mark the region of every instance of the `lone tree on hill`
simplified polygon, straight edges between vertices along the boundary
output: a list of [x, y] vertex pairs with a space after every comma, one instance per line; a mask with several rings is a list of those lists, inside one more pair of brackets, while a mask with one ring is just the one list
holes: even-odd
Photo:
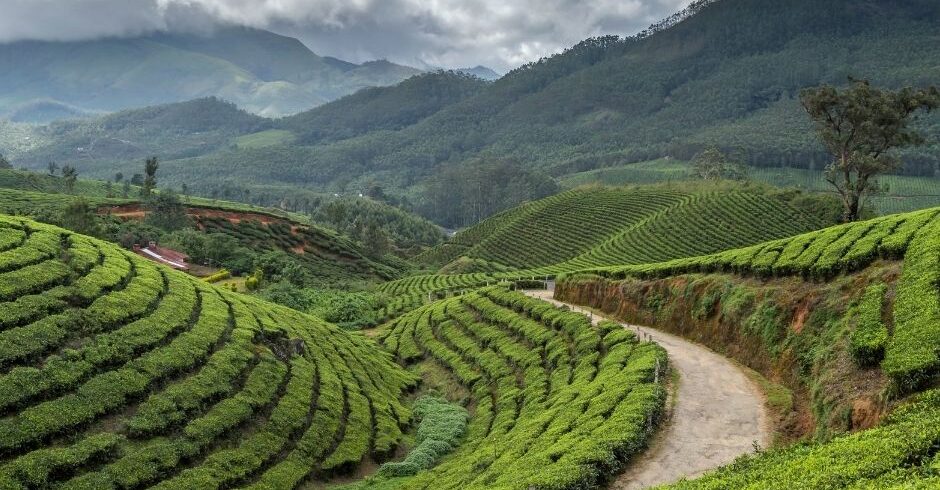
[[47, 165], [47, 169], [50, 176], [54, 176], [58, 168], [58, 164], [54, 161], [50, 161]]
[[69, 165], [64, 165], [61, 170], [62, 176], [64, 180], [65, 186], [68, 192], [71, 193], [77, 180], [78, 174], [77, 169]]
[[880, 189], [876, 177], [900, 168], [900, 159], [891, 151], [905, 146], [923, 144], [924, 136], [908, 126], [917, 111], [928, 112], [940, 106], [940, 95], [936, 87], [921, 89], [904, 88], [898, 91], [890, 91], [873, 88], [867, 80], [851, 80], [851, 86], [843, 91], [828, 85], [802, 90], [801, 104], [816, 124], [817, 134], [833, 159], [826, 169], [826, 180], [835, 187], [843, 202], [843, 221], [848, 222], [859, 219], [860, 205], [867, 195]]
[[150, 157], [145, 160], [145, 175], [141, 191], [142, 197], [149, 197], [156, 186], [156, 175], [159, 165], [156, 157]]
[[738, 180], [747, 180], [747, 167], [743, 164], [729, 157], [716, 146], [709, 146], [693, 157], [691, 164], [692, 168], [692, 172], [694, 176], [704, 180], [719, 180], [723, 179]]

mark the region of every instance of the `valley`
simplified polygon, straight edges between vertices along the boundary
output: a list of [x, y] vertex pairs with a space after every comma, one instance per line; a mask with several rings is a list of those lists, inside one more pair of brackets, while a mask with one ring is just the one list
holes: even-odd
[[[489, 5], [301, 2], [161, 1], [149, 6], [80, 0], [38, 13], [23, 4], [5, 10], [0, 41], [0, 490], [268, 489], [273, 490], [919, 489], [940, 488], [940, 80], [937, 73], [940, 6], [933, 0], [697, 0], [674, 5], [642, 0], [620, 9], [588, 2]], [[78, 7], [115, 14], [92, 22]]]

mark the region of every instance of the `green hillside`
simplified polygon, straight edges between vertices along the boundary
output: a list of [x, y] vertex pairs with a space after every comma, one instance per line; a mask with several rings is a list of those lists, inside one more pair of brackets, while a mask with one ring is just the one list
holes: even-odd
[[381, 285], [382, 290], [392, 294], [426, 294], [430, 291], [457, 290], [510, 278], [542, 278], [560, 273], [605, 265], [638, 264], [697, 256], [785, 237], [821, 228], [827, 224], [820, 209], [827, 203], [794, 193], [779, 192], [761, 185], [681, 183], [677, 184], [628, 187], [582, 187], [509, 210], [458, 233], [449, 241], [415, 258], [437, 266], [450, 261], [461, 267], [444, 266], [442, 273], [456, 268], [461, 273], [411, 276]]
[[332, 229], [310, 223], [309, 218], [296, 219], [296, 215], [236, 203], [198, 199], [185, 203], [184, 212], [189, 218], [190, 226], [180, 230], [164, 230], [148, 225], [147, 216], [151, 213], [138, 198], [129, 199], [101, 197], [95, 192], [103, 190], [100, 182], [82, 181], [90, 195], [50, 193], [3, 188], [3, 183], [23, 183], [18, 177], [25, 177], [25, 182], [58, 185], [57, 178], [18, 171], [0, 170], [0, 213], [27, 217], [68, 227], [66, 208], [75, 203], [84, 202], [98, 215], [99, 236], [116, 242], [120, 241], [129, 249], [133, 243], [145, 243], [152, 240], [174, 247], [190, 255], [197, 266], [209, 261], [216, 266], [223, 266], [240, 275], [245, 275], [260, 267], [277, 276], [295, 264], [303, 269], [303, 280], [320, 286], [365, 282], [377, 282], [399, 277], [412, 265], [397, 257], [384, 253], [380, 256], [367, 252], [361, 243]]
[[[672, 159], [662, 159], [574, 173], [562, 176], [558, 179], [562, 187], [569, 188], [592, 184], [615, 185], [631, 185], [692, 180], [688, 163]], [[912, 211], [940, 205], [940, 178], [923, 176], [885, 175], [878, 177], [878, 181], [886, 187], [883, 192], [869, 198], [870, 203], [878, 214], [888, 214]], [[753, 180], [781, 187], [820, 192], [834, 192], [834, 188], [827, 182], [823, 171], [783, 167], [749, 167], [747, 176]]]
[[158, 484], [163, 488], [202, 488], [252, 484], [285, 488], [358, 464], [364, 456], [387, 454], [400, 442], [411, 413], [401, 402], [402, 392], [416, 379], [397, 366], [370, 341], [344, 332], [313, 317], [244, 296], [227, 293], [181, 273], [164, 268], [107, 243], [28, 220], [0, 216], [3, 240], [0, 244], [0, 308], [3, 312], [0, 348], [0, 406], [5, 416], [0, 425], [0, 474], [5, 487], [122, 488]]
[[[555, 296], [566, 301], [597, 307], [626, 321], [654, 326], [702, 342], [769, 376], [774, 376], [796, 392], [805, 388], [818, 437], [817, 442], [767, 450], [718, 469], [701, 478], [661, 487], [683, 489], [728, 488], [769, 489], [804, 488], [935, 488], [940, 400], [935, 386], [940, 360], [936, 347], [940, 341], [940, 268], [940, 207], [823, 229], [815, 232], [713, 255], [661, 263], [586, 270], [560, 277]], [[859, 425], [860, 402], [878, 399], [880, 420]], [[812, 310], [808, 316], [800, 313], [802, 307]]]
[[[801, 0], [782, 3], [772, 0], [707, 0], [637, 36], [624, 39], [609, 37], [586, 40], [559, 54], [519, 68], [488, 84], [449, 76], [413, 81], [388, 90], [368, 91], [340, 103], [278, 122], [295, 136], [271, 145], [229, 144], [211, 140], [184, 157], [175, 145], [164, 146], [167, 183], [176, 186], [185, 182], [202, 189], [221, 184], [255, 190], [267, 185], [290, 197], [295, 189], [358, 193], [371, 181], [379, 181], [395, 194], [408, 196], [414, 203], [432, 198], [424, 187], [450, 168], [481, 158], [515, 161], [519, 168], [562, 176], [582, 171], [668, 157], [686, 161], [708, 144], [741, 151], [752, 166], [821, 169], [827, 160], [797, 99], [801, 89], [826, 83], [844, 86], [850, 76], [870, 79], [874, 85], [892, 88], [935, 84], [936, 50], [931, 49], [940, 35], [940, 8], [932, 0], [906, 0], [897, 2], [838, 0], [823, 3]], [[929, 137], [926, 145], [901, 151], [904, 175], [934, 176], [938, 162], [936, 137], [940, 116], [932, 115], [915, 122]], [[51, 154], [59, 154], [61, 163], [81, 160], [72, 147], [57, 145], [14, 153], [24, 145], [11, 141], [0, 144], [19, 162], [40, 169]], [[119, 160], [109, 157], [87, 162], [80, 170], [100, 178], [119, 170]], [[506, 208], [526, 198], [508, 197]], [[885, 212], [901, 210], [884, 201]], [[106, 130], [98, 140], [111, 138]]]
[[412, 312], [389, 324], [382, 335], [382, 343], [405, 363], [421, 362], [441, 367], [467, 390], [475, 409], [467, 430], [466, 442], [438, 466], [394, 485], [399, 488], [593, 488], [637, 454], [650, 435], [648, 421], [659, 417], [666, 397], [658, 375], [666, 366], [665, 351], [654, 343], [639, 343], [635, 335], [611, 323], [593, 327], [586, 316], [558, 309], [548, 304], [501, 288], [489, 288], [454, 299], [444, 300]]

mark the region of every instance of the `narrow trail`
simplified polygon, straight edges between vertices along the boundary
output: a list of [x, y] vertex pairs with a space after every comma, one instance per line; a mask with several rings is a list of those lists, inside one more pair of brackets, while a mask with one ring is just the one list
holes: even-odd
[[[693, 477], [732, 461], [740, 455], [753, 452], [755, 442], [766, 448], [771, 439], [770, 425], [762, 394], [752, 381], [732, 362], [707, 348], [676, 336], [650, 328], [624, 324], [625, 327], [649, 337], [667, 351], [672, 368], [680, 375], [671, 418], [653, 439], [650, 448], [635, 460], [610, 485], [611, 489], [638, 489], [675, 482], [684, 477]], [[550, 290], [525, 291], [528, 295], [559, 305], [566, 305], [576, 311], [586, 311], [578, 306], [554, 300]], [[593, 319], [595, 323], [605, 318], [594, 313]]]

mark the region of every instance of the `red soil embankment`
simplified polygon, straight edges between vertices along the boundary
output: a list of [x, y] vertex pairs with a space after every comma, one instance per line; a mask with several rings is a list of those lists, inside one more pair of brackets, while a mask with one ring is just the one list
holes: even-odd
[[[223, 218], [233, 223], [237, 223], [241, 221], [253, 221], [265, 224], [278, 223], [292, 223], [288, 220], [261, 213], [237, 211], [229, 211], [199, 207], [186, 207], [186, 215], [193, 217], [218, 218]], [[127, 205], [105, 206], [98, 208], [97, 212], [101, 215], [109, 215], [124, 219], [141, 219], [145, 218], [148, 212], [144, 207], [139, 204], [125, 204]]]

